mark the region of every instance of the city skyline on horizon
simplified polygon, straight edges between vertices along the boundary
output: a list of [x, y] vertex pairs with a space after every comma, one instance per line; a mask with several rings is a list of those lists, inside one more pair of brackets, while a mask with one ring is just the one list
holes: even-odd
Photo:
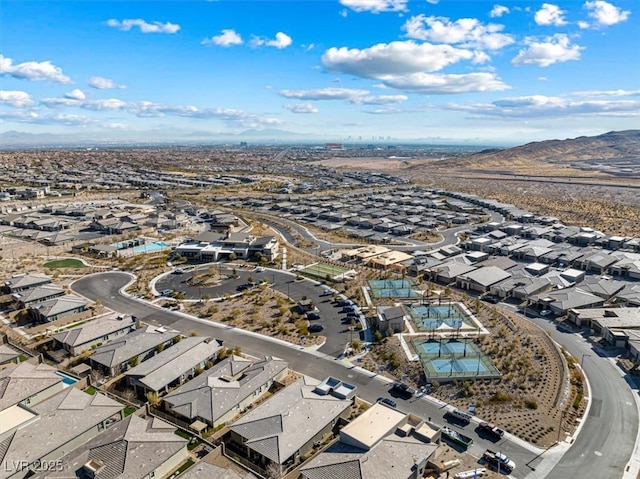
[[219, 138], [240, 138], [239, 132], [273, 131], [282, 138], [357, 141], [408, 141], [432, 138], [447, 141], [514, 144], [532, 141], [597, 135], [608, 131], [634, 129], [640, 115], [640, 91], [638, 87], [640, 37], [633, 32], [640, 26], [630, 0], [600, 0], [544, 2], [502, 1], [455, 2], [451, 0], [344, 0], [309, 2], [212, 1], [174, 2], [5, 2], [0, 23], [4, 32], [0, 58], [0, 122], [2, 133], [17, 131], [24, 141], [46, 137], [149, 142], [215, 140]]

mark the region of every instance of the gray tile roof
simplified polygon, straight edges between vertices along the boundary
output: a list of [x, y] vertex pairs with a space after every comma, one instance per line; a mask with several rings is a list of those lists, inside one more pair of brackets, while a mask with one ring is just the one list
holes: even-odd
[[[32, 408], [40, 419], [17, 430], [0, 461], [4, 465], [0, 470], [0, 479], [8, 478], [16, 472], [15, 467], [23, 461], [33, 462], [46, 456], [122, 410], [123, 405], [99, 393], [92, 396], [72, 387], [70, 387]], [[48, 459], [57, 459], [58, 457], [48, 457]]]
[[37, 275], [27, 274], [25, 275], [15, 276], [5, 281], [5, 285], [12, 291], [19, 289], [27, 289], [36, 285], [43, 284], [51, 283], [51, 278], [45, 275]]
[[318, 380], [304, 376], [241, 418], [229, 428], [246, 439], [246, 445], [274, 461], [281, 464], [308, 442], [320, 431], [343, 413], [351, 404], [351, 400], [343, 400], [331, 395], [322, 396], [314, 392], [315, 387], [319, 384]]
[[96, 349], [90, 357], [91, 361], [105, 366], [110, 368], [120, 364], [144, 352], [152, 349], [159, 344], [166, 342], [179, 335], [174, 331], [167, 331], [151, 326], [139, 329], [107, 344]]
[[67, 295], [45, 301], [32, 306], [31, 309], [35, 309], [38, 310], [39, 314], [45, 317], [50, 317], [73, 310], [87, 305], [88, 301], [76, 295]]
[[62, 378], [56, 374], [57, 369], [45, 364], [39, 364], [35, 365], [27, 362], [23, 362], [19, 364], [10, 366], [0, 370], [0, 411], [16, 404], [58, 383], [62, 382]]
[[57, 296], [61, 296], [65, 294], [64, 289], [54, 285], [41, 285], [19, 293], [14, 293], [14, 297], [24, 304], [40, 301], [46, 298], [51, 298]]
[[182, 474], [180, 475], [181, 479], [256, 479], [255, 475], [249, 472], [241, 474], [233, 470], [224, 468], [202, 461], [200, 461]]
[[163, 398], [173, 411], [189, 419], [202, 418], [212, 424], [231, 410], [269, 381], [287, 369], [287, 363], [281, 360], [268, 357], [257, 361], [253, 361], [232, 355]]
[[10, 361], [20, 356], [22, 353], [16, 350], [5, 344], [0, 344], [0, 364]]
[[185, 460], [187, 456], [186, 449], [187, 441], [174, 433], [175, 428], [169, 424], [156, 418], [142, 418], [134, 414], [115, 424], [99, 435], [61, 459], [63, 466], [61, 471], [37, 474], [33, 479], [84, 477], [83, 465], [92, 460], [101, 462], [104, 466], [96, 475], [96, 479], [139, 479], [145, 477], [182, 449], [185, 449]]
[[138, 378], [139, 382], [151, 390], [159, 391], [170, 383], [199, 365], [215, 356], [217, 352], [221, 347], [221, 343], [213, 339], [201, 337], [189, 337], [181, 340], [181, 341], [126, 372], [127, 376]]
[[73, 347], [82, 345], [89, 342], [96, 340], [120, 330], [132, 327], [135, 323], [131, 316], [124, 316], [114, 313], [107, 316], [101, 317], [85, 323], [80, 326], [56, 334], [51, 337], [63, 344]]

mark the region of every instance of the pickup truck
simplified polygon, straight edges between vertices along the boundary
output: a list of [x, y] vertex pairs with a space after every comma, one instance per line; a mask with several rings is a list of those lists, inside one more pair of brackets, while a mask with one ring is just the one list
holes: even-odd
[[447, 440], [461, 446], [466, 450], [473, 444], [473, 439], [445, 426], [441, 430], [441, 435]]
[[504, 430], [498, 428], [495, 424], [486, 422], [481, 422], [478, 427], [481, 431], [490, 436], [497, 439], [501, 439], [505, 434]]
[[514, 461], [510, 460], [507, 456], [500, 452], [492, 451], [488, 449], [483, 453], [483, 459], [492, 467], [499, 472], [505, 472], [509, 474], [515, 469], [516, 465]]
[[415, 389], [411, 388], [411, 387], [404, 383], [398, 382], [394, 382], [392, 385], [391, 389], [397, 393], [401, 395], [403, 395], [409, 397], [413, 396], [416, 392]]

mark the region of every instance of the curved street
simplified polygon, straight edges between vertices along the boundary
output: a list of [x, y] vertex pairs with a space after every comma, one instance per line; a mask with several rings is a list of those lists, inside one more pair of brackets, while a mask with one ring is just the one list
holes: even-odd
[[[509, 437], [496, 444], [478, 436], [473, 429], [473, 424], [460, 429], [475, 440], [470, 452], [479, 458], [484, 449], [498, 447], [519, 465], [511, 477], [536, 479], [540, 478], [561, 479], [574, 476], [591, 477], [621, 478], [628, 461], [632, 454], [638, 428], [638, 413], [633, 394], [609, 359], [597, 357], [580, 337], [572, 333], [552, 330], [553, 337], [573, 355], [591, 354], [582, 358], [591, 384], [593, 402], [581, 432], [571, 448], [567, 442], [543, 451], [516, 438]], [[288, 361], [292, 369], [320, 378], [333, 374], [357, 385], [361, 396], [370, 401], [389, 394], [389, 384], [374, 373], [354, 367], [350, 363], [338, 360], [335, 356], [290, 345], [286, 343], [228, 326], [170, 311], [124, 295], [119, 291], [133, 279], [129, 273], [111, 272], [88, 276], [73, 283], [72, 290], [92, 300], [100, 298], [104, 305], [119, 312], [133, 314], [148, 323], [172, 327], [186, 334], [196, 333], [221, 339], [230, 345], [240, 345], [245, 352], [256, 356], [273, 355]], [[430, 399], [398, 400], [399, 409], [433, 419], [437, 423], [444, 423], [445, 405]], [[538, 320], [545, 329], [550, 329], [549, 322]]]

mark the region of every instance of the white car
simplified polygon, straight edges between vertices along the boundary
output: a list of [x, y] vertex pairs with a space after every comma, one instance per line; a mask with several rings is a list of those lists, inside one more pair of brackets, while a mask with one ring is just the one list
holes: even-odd
[[265, 270], [265, 268], [263, 267], [256, 267], [255, 272], [264, 272]]
[[547, 316], [552, 314], [552, 311], [550, 310], [542, 310], [540, 313], [541, 316]]

